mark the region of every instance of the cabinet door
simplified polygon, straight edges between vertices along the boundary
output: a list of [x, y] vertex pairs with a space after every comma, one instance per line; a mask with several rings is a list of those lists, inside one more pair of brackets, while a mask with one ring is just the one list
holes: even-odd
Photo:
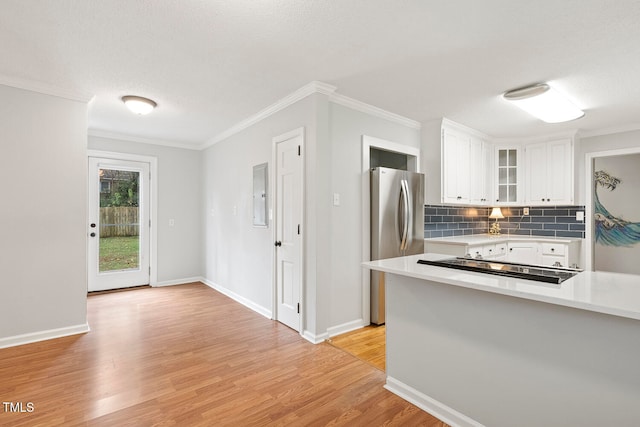
[[547, 143], [539, 143], [535, 144], [530, 144], [525, 147], [526, 169], [525, 174], [526, 192], [525, 200], [529, 203], [540, 204], [546, 202], [548, 197], [547, 191], [548, 183]]
[[529, 264], [539, 264], [540, 262], [538, 258], [538, 243], [508, 243], [508, 251], [507, 260], [511, 262]]
[[570, 138], [548, 142], [529, 144], [525, 147], [526, 169], [526, 196], [525, 201], [530, 204], [539, 205], [550, 204], [554, 205], [563, 204], [572, 204], [574, 196], [573, 183], [573, 146]]
[[489, 192], [490, 190], [490, 179], [491, 175], [490, 163], [491, 149], [490, 144], [473, 136], [470, 140], [470, 154], [469, 158], [470, 184], [469, 199], [472, 204], [487, 204], [490, 200]]
[[497, 147], [496, 150], [496, 196], [496, 202], [503, 203], [515, 203], [521, 200], [520, 187], [520, 174], [519, 169], [520, 161], [520, 150], [516, 147]]
[[548, 166], [547, 177], [547, 199], [552, 204], [562, 204], [566, 203], [573, 204], [573, 156], [572, 143], [570, 139], [565, 139], [547, 143], [547, 162]]
[[443, 154], [442, 172], [443, 188], [443, 203], [469, 203], [469, 171], [470, 141], [469, 137], [459, 132], [445, 128], [443, 132], [442, 150]]

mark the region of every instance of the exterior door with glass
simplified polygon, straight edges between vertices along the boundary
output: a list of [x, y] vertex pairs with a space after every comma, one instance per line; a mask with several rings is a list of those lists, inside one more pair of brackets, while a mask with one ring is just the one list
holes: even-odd
[[96, 291], [129, 287], [150, 284], [149, 246], [150, 222], [150, 167], [149, 163], [89, 157], [89, 199], [88, 250], [88, 291]]

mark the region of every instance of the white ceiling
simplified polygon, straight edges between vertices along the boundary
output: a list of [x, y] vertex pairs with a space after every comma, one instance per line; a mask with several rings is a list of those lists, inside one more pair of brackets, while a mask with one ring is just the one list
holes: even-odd
[[[13, 79], [95, 96], [88, 111], [91, 130], [199, 146], [309, 82], [318, 80], [336, 86], [338, 93], [418, 121], [446, 117], [496, 137], [530, 136], [576, 129], [593, 133], [606, 129], [633, 127], [640, 122], [640, 0], [267, 0], [2, 0], [0, 7], [0, 71], [5, 82]], [[570, 96], [587, 112], [584, 118], [564, 124], [545, 124], [501, 100], [500, 95], [507, 90], [546, 80]], [[157, 100], [158, 108], [148, 116], [134, 116], [125, 109], [119, 98], [130, 93]]]

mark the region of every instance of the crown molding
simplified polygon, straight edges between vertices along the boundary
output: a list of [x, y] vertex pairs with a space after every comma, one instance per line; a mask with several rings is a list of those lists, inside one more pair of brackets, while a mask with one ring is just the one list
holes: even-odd
[[313, 81], [257, 113], [238, 123], [232, 127], [210, 139], [199, 148], [205, 149], [228, 138], [295, 103], [305, 98], [310, 95], [317, 93], [327, 95], [330, 101], [340, 105], [378, 117], [415, 129], [421, 129], [421, 123], [397, 114], [382, 109], [346, 96], [342, 95], [336, 93], [337, 87], [320, 81]]
[[115, 140], [140, 143], [154, 145], [193, 150], [201, 150], [201, 146], [192, 144], [168, 141], [151, 139], [105, 131], [97, 129], [88, 129], [88, 136], [111, 139]]
[[441, 125], [451, 127], [458, 130], [476, 137], [487, 140], [495, 139], [488, 135], [477, 130], [449, 119], [443, 117], [441, 120]]
[[340, 105], [375, 116], [381, 118], [415, 129], [420, 130], [421, 128], [421, 123], [419, 122], [366, 103], [334, 92], [334, 93], [329, 94], [330, 101]]
[[19, 78], [11, 77], [4, 75], [0, 75], [0, 84], [3, 85], [15, 88], [66, 99], [85, 103], [89, 103], [93, 97], [92, 94], [66, 89], [43, 83]]
[[631, 124], [620, 126], [605, 128], [589, 131], [579, 131], [577, 135], [580, 138], [585, 138], [601, 136], [607, 135], [627, 132], [636, 131], [640, 130], [640, 122]]
[[257, 123], [312, 94], [317, 93], [328, 95], [333, 94], [337, 88], [329, 84], [317, 81], [313, 81], [304, 86], [255, 114], [240, 122], [223, 132], [210, 139], [204, 144], [199, 147], [205, 149], [236, 134], [245, 129]]

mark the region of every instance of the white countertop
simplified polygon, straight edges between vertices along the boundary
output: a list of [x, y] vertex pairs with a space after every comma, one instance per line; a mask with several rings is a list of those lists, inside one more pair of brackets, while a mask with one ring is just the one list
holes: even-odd
[[365, 262], [363, 266], [374, 270], [468, 288], [591, 311], [640, 320], [640, 276], [627, 274], [584, 271], [558, 285], [522, 279], [512, 278], [427, 265], [417, 263], [418, 259], [437, 260], [452, 256], [428, 253], [375, 261]]
[[451, 237], [431, 238], [424, 239], [426, 243], [430, 242], [457, 245], [480, 245], [496, 243], [501, 243], [509, 241], [532, 241], [541, 242], [564, 243], [581, 242], [583, 239], [575, 238], [563, 238], [555, 237], [533, 236], [522, 236], [502, 234], [498, 236], [487, 234], [474, 234], [476, 235], [455, 236]]

